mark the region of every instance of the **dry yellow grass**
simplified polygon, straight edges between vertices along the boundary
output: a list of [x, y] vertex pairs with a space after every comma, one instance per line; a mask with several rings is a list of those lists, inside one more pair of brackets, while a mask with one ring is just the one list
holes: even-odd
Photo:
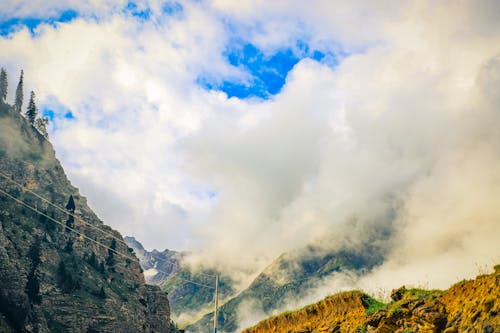
[[280, 315], [266, 319], [254, 326], [243, 331], [245, 333], [354, 333], [368, 332], [379, 333], [443, 332], [447, 333], [470, 332], [476, 332], [487, 333], [500, 332], [500, 270], [498, 266], [493, 274], [480, 276], [473, 280], [459, 282], [446, 291], [431, 291], [401, 288], [394, 294], [393, 301], [385, 307], [372, 314], [367, 315], [367, 310], [373, 302], [370, 297], [358, 291], [346, 292], [330, 296], [319, 302], [296, 311], [284, 313]]

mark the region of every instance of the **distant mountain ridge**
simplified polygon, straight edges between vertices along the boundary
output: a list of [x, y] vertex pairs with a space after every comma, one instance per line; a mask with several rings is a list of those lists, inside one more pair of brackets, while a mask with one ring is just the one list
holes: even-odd
[[[220, 281], [220, 299], [225, 301], [220, 303], [219, 322], [220, 332], [235, 332], [240, 325], [238, 315], [239, 307], [250, 301], [261, 312], [271, 315], [277, 310], [287, 306], [286, 301], [291, 298], [298, 298], [306, 295], [324, 278], [338, 272], [352, 271], [356, 274], [362, 274], [381, 263], [383, 259], [383, 251], [367, 243], [362, 250], [330, 250], [316, 246], [311, 246], [298, 250], [282, 254], [263, 270], [248, 287], [239, 292], [234, 289], [234, 284], [230, 277], [224, 275]], [[161, 252], [156, 250], [150, 251], [145, 250], [141, 243], [131, 236], [124, 239], [138, 256], [146, 277], [152, 283], [160, 285], [162, 289], [168, 292], [173, 319], [182, 318], [189, 320], [196, 320], [185, 327], [187, 332], [199, 332], [209, 330], [213, 324], [213, 301], [214, 291], [203, 286], [213, 286], [215, 271], [201, 268], [197, 269], [182, 265], [182, 259], [187, 253], [165, 250]], [[183, 326], [184, 322], [178, 322]]]
[[[194, 268], [188, 265], [183, 265], [182, 260], [188, 253], [173, 251], [167, 249], [161, 252], [157, 250], [147, 251], [140, 242], [133, 237], [125, 237], [125, 241], [129, 247], [133, 249], [139, 260], [145, 276], [147, 283], [158, 285], [165, 291], [168, 292], [171, 309], [172, 317], [176, 320], [182, 316], [186, 320], [190, 320], [202, 313], [210, 312], [213, 306], [215, 281], [216, 270], [208, 269], [202, 267]], [[226, 276], [222, 276], [219, 285], [219, 291], [221, 300], [229, 297], [235, 294], [234, 283], [230, 277]]]
[[144, 249], [143, 245], [133, 237], [127, 236], [124, 239], [127, 245], [134, 250], [134, 252], [139, 259], [141, 267], [144, 271], [144, 275], [147, 283], [154, 285], [160, 285], [166, 281], [171, 275], [177, 273], [180, 269], [180, 260], [183, 255], [179, 252], [166, 249], [161, 252], [155, 249], [150, 252]]
[[[335, 273], [348, 271], [360, 274], [371, 269], [382, 262], [383, 258], [382, 252], [367, 244], [362, 251], [356, 250], [331, 250], [310, 246], [306, 248], [281, 255], [259, 274], [247, 288], [221, 306], [219, 311], [218, 322], [220, 326], [220, 331], [227, 332], [236, 332], [240, 325], [238, 314], [240, 307], [250, 303], [259, 311], [269, 316], [279, 309], [286, 308], [288, 300], [304, 297], [315, 288], [322, 279]], [[187, 332], [199, 332], [208, 330], [212, 324], [213, 318], [213, 313], [209, 313], [195, 323], [185, 328]]]

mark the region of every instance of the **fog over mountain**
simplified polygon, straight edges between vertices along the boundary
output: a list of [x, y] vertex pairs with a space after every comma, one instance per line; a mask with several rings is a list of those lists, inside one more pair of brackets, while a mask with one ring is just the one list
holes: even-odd
[[[385, 262], [368, 275], [345, 283], [370, 289], [395, 287], [404, 284], [425, 284], [441, 289], [461, 278], [475, 276], [482, 267], [493, 265], [500, 257], [500, 129], [500, 5], [498, 1], [386, 1], [377, 4], [366, 1], [186, 1], [165, 11], [161, 1], [138, 1], [136, 10], [149, 9], [148, 16], [117, 10], [118, 2], [50, 4], [22, 1], [16, 6], [9, 3], [0, 4], [0, 17], [37, 16], [43, 22], [32, 31], [22, 25], [0, 38], [0, 63], [5, 65], [13, 79], [23, 67], [28, 89], [36, 89], [42, 110], [52, 112], [51, 139], [68, 174], [103, 219], [124, 234], [136, 236], [147, 248], [189, 250], [191, 264], [204, 263], [234, 275], [243, 282], [254, 276], [280, 254], [315, 243], [330, 250], [362, 248], [368, 240], [385, 252]], [[295, 54], [293, 66], [284, 72], [277, 65], [261, 71], [281, 74], [284, 84], [276, 90], [269, 88], [238, 97], [226, 88], [232, 84], [251, 90], [262, 85], [259, 74], [247, 63], [261, 55], [264, 62], [284, 54]], [[70, 21], [51, 24], [42, 20], [70, 8], [79, 14]], [[250, 45], [259, 52], [241, 55], [233, 50]]]

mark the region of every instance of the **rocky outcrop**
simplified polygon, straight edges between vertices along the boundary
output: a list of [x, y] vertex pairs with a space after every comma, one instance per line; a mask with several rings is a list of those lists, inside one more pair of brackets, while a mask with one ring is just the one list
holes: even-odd
[[[68, 180], [50, 143], [31, 126], [25, 119], [11, 110], [8, 105], [1, 105], [0, 110], [0, 172], [0, 232], [0, 332], [74, 332], [78, 333], [99, 332], [121, 333], [150, 332], [168, 332], [170, 319], [167, 295], [158, 288], [146, 285], [138, 260], [129, 249], [118, 232], [103, 224], [88, 206], [86, 200]], [[76, 207], [66, 206], [71, 195]], [[75, 218], [68, 214], [74, 211]]]

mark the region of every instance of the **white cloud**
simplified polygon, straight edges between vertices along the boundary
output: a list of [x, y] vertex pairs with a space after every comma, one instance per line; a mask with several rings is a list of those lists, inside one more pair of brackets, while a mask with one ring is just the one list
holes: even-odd
[[[500, 31], [494, 1], [433, 2], [427, 1], [387, 2], [379, 7], [373, 4], [318, 1], [314, 4], [250, 1], [185, 3], [183, 16], [143, 22], [119, 13], [103, 20], [79, 19], [55, 27], [43, 26], [34, 37], [25, 30], [0, 41], [0, 61], [13, 73], [23, 66], [26, 74], [25, 82], [39, 93], [40, 103], [58, 103], [74, 112], [77, 120], [59, 120], [52, 139], [66, 170], [105, 221], [153, 247], [202, 249], [203, 261], [208, 262], [207, 256], [234, 268], [260, 267], [278, 254], [334, 233], [338, 247], [348, 237], [351, 247], [362, 244], [373, 226], [394, 227], [394, 237], [386, 246], [390, 250], [388, 260], [365, 284], [427, 281], [442, 286], [475, 271], [475, 266], [497, 261], [500, 211], [493, 200], [499, 197], [499, 176], [498, 92]], [[302, 60], [293, 68], [281, 93], [267, 101], [241, 100], [199, 88], [194, 81], [201, 74], [217, 78], [245, 76], [227, 64], [222, 54], [232, 33], [227, 24], [268, 53], [299, 36], [325, 51], [350, 50], [335, 70], [312, 60]], [[358, 221], [354, 230], [346, 226], [346, 221]], [[447, 267], [446, 273], [433, 268]]]

